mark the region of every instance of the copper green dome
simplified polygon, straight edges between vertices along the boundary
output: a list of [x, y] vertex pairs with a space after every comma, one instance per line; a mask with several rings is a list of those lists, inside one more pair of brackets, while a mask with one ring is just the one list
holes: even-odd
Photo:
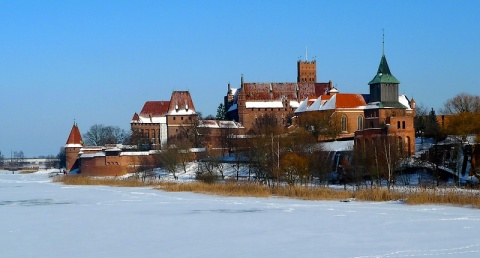
[[376, 76], [368, 83], [369, 85], [383, 83], [399, 84], [400, 82], [391, 74], [386, 58], [384, 54], [382, 54], [382, 56], [378, 70]]

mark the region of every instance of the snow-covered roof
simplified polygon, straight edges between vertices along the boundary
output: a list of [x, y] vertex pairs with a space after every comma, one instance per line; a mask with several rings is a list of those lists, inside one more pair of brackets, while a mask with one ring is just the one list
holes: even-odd
[[306, 111], [308, 106], [308, 96], [306, 99], [300, 102], [298, 107], [297, 108], [294, 112], [295, 113], [301, 113]]
[[173, 109], [175, 110], [171, 110], [168, 114], [169, 115], [194, 115], [197, 113], [194, 110], [190, 109], [186, 110], [188, 109]]
[[120, 156], [146, 156], [150, 155], [150, 152], [148, 151], [125, 151], [120, 153]]
[[[322, 105], [322, 98], [321, 96], [315, 100], [309, 107], [307, 107], [306, 111], [315, 111], [320, 110], [320, 108]], [[308, 106], [308, 103], [307, 104]]]
[[399, 102], [404, 106], [408, 109], [406, 110], [411, 110], [410, 103], [410, 102], [407, 97], [406, 95], [402, 94], [403, 95], [399, 95]]
[[84, 146], [81, 144], [66, 144], [65, 147], [68, 148], [81, 148]]
[[290, 101], [290, 107], [293, 108], [298, 108], [299, 106], [300, 105], [298, 101], [292, 101], [294, 100]]
[[200, 119], [198, 127], [211, 128], [243, 128], [242, 124], [239, 123], [234, 121], [216, 120], [201, 120]]
[[246, 102], [246, 108], [283, 108], [283, 104], [282, 101], [267, 101], [263, 102], [261, 101], [257, 102], [250, 101]]
[[347, 141], [339, 141], [327, 142], [323, 142], [319, 143], [323, 151], [352, 151], [354, 143], [353, 140], [349, 140]]
[[238, 107], [236, 103], [234, 104], [229, 108], [227, 112], [230, 112], [238, 109], [236, 108]]
[[103, 146], [87, 146], [83, 147], [80, 151], [101, 151], [105, 149], [105, 147]]
[[159, 116], [152, 117], [148, 116], [149, 117], [143, 116], [139, 116], [139, 120], [137, 121], [133, 121], [131, 122], [140, 123], [147, 123], [145, 124], [151, 123], [155, 123], [166, 124], [166, 117], [164, 116], [159, 117]]
[[98, 152], [94, 153], [90, 153], [86, 154], [84, 153], [80, 155], [80, 158], [87, 158], [102, 157], [106, 156], [105, 152]]

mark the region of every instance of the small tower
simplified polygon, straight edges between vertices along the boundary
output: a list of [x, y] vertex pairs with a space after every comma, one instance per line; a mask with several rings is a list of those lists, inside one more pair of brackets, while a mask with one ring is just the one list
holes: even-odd
[[66, 161], [66, 171], [69, 172], [74, 169], [78, 168], [78, 164], [77, 161], [80, 150], [83, 146], [83, 141], [80, 132], [76, 123], [74, 122], [73, 126], [70, 133], [66, 143], [65, 145]]
[[379, 102], [385, 106], [392, 107], [402, 107], [398, 101], [399, 91], [399, 86], [400, 82], [391, 74], [386, 58], [383, 53], [378, 68], [377, 73], [373, 79], [368, 83], [370, 86], [370, 102]]
[[315, 83], [317, 82], [316, 69], [316, 60], [310, 61], [307, 60], [303, 61], [299, 60], [297, 63], [297, 82], [300, 83], [304, 83], [306, 82], [311, 83]]

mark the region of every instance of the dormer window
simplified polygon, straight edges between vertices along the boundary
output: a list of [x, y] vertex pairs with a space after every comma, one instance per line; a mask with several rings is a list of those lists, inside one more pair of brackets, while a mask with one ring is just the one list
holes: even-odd
[[188, 105], [187, 103], [185, 107], [186, 111], [188, 111]]
[[178, 113], [178, 104], [176, 104], [175, 109]]

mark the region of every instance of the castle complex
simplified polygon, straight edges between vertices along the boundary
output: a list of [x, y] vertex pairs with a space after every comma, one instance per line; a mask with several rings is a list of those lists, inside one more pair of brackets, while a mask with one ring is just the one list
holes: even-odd
[[257, 119], [267, 116], [274, 118], [276, 125], [280, 127], [294, 127], [306, 117], [322, 117], [338, 118], [339, 134], [333, 138], [321, 138], [317, 140], [332, 140], [343, 139], [354, 140], [355, 148], [367, 148], [379, 140], [394, 137], [399, 147], [409, 155], [413, 154], [415, 148], [413, 119], [415, 115], [415, 101], [399, 94], [399, 82], [391, 72], [384, 54], [382, 55], [377, 72], [369, 84], [369, 94], [351, 93], [342, 93], [332, 86], [332, 82], [317, 82], [316, 61], [297, 61], [297, 82], [245, 82], [242, 74], [240, 88], [232, 88], [229, 83], [224, 103], [229, 121], [199, 120], [189, 91], [174, 91], [169, 101], [146, 101], [140, 113], [134, 114], [130, 124], [136, 147], [146, 146], [135, 151], [129, 146], [120, 145], [87, 147], [83, 145], [82, 138], [76, 124], [73, 126], [65, 146], [67, 158], [66, 170], [78, 169], [83, 173], [89, 175], [119, 175], [132, 172], [147, 159], [151, 159], [153, 154], [166, 148], [171, 140], [176, 138], [184, 127], [192, 126], [203, 129], [202, 134], [208, 137], [207, 149], [218, 149], [223, 152], [230, 148], [221, 137], [243, 139], [237, 136], [247, 133], [254, 125]]

